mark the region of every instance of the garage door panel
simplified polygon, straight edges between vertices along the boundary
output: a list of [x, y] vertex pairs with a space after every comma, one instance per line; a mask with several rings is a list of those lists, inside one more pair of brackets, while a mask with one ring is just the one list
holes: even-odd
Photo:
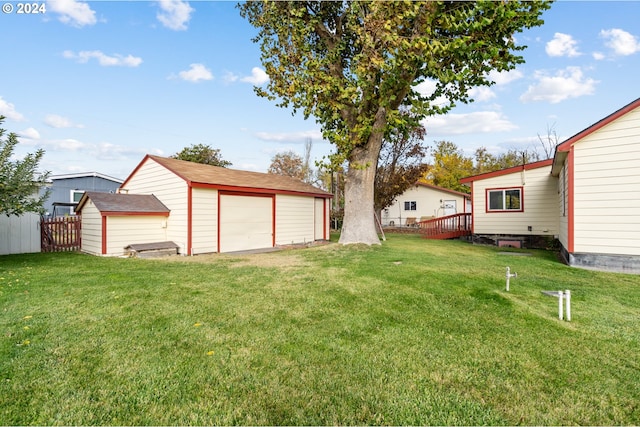
[[241, 196], [232, 195], [222, 195], [220, 201], [220, 252], [227, 252], [256, 249], [273, 247], [273, 226], [272, 209], [273, 199], [269, 197]]

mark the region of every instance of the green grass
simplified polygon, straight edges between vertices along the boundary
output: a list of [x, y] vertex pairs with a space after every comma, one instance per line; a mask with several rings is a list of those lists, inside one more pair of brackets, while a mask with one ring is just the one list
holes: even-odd
[[[412, 235], [390, 235], [381, 247], [335, 245], [246, 256], [218, 255], [158, 260], [112, 259], [70, 253], [1, 256], [0, 263], [0, 425], [177, 425], [231, 424], [271, 425], [481, 425], [640, 424], [640, 277], [575, 269], [560, 264], [553, 253], [533, 251], [530, 257], [503, 255], [498, 249], [448, 241], [428, 241]], [[557, 299], [541, 295], [541, 290], [572, 290], [572, 323], [557, 320]], [[505, 290], [505, 266], [518, 273], [508, 294]]]

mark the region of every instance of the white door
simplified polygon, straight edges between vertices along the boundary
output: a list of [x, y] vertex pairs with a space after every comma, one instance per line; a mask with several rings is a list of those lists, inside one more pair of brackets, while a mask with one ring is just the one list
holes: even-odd
[[444, 210], [444, 216], [452, 215], [457, 213], [456, 204], [456, 200], [444, 200], [443, 204]]
[[315, 205], [314, 216], [315, 214], [314, 223], [314, 240], [323, 240], [327, 238], [325, 235], [325, 199], [319, 198], [315, 198]]
[[219, 232], [220, 244], [219, 252], [228, 252], [268, 248], [273, 247], [273, 197], [229, 195], [221, 195], [219, 212], [220, 218], [220, 228]]

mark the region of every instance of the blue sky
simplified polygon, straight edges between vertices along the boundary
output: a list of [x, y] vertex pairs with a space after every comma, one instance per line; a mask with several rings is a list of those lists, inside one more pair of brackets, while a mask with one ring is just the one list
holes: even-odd
[[[7, 116], [3, 128], [20, 135], [16, 158], [42, 147], [46, 151], [41, 167], [55, 174], [95, 172], [125, 179], [146, 154], [169, 156], [192, 144], [207, 144], [220, 149], [223, 158], [232, 162], [232, 168], [265, 172], [274, 154], [291, 149], [302, 155], [306, 138], [313, 138], [312, 158], [320, 159], [333, 148], [321, 138], [320, 126], [253, 94], [253, 85], [263, 85], [268, 79], [260, 65], [259, 48], [251, 40], [256, 30], [240, 17], [234, 2], [200, 1], [95, 1], [57, 0], [44, 2], [44, 14], [18, 14], [19, 2], [4, 0], [0, 21], [0, 38], [4, 47], [0, 69], [0, 114]], [[640, 43], [640, 1], [558, 1], [544, 15], [545, 25], [515, 35], [519, 43], [529, 46], [523, 53], [526, 62], [510, 73], [491, 76], [496, 85], [475, 91], [475, 103], [459, 106], [446, 115], [426, 119], [426, 146], [440, 140], [453, 141], [469, 155], [482, 145], [495, 154], [511, 148], [523, 149], [539, 146], [538, 135], [545, 136], [552, 127], [562, 141], [639, 97]], [[430, 90], [426, 83], [420, 90]]]

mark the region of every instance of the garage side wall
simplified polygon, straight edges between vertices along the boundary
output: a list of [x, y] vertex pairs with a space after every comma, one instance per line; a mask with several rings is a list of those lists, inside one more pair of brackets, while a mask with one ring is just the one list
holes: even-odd
[[637, 197], [640, 179], [640, 109], [639, 107], [582, 139], [574, 145], [574, 252], [579, 253], [614, 254], [640, 256], [640, 198]]
[[315, 197], [309, 197], [285, 195], [276, 195], [276, 245], [283, 245], [313, 242], [315, 239]]
[[147, 160], [126, 183], [126, 189], [131, 194], [154, 194], [171, 212], [168, 219], [166, 240], [172, 241], [179, 245], [179, 253], [187, 254], [188, 230], [188, 190], [186, 181], [151, 159]]
[[125, 247], [131, 244], [137, 244], [167, 241], [165, 225], [168, 219], [163, 216], [109, 216], [107, 219], [107, 251], [106, 256], [121, 256], [126, 254]]
[[83, 207], [80, 213], [82, 218], [81, 237], [81, 251], [84, 252], [95, 255], [102, 255], [102, 216], [91, 200], [88, 200]]
[[197, 254], [217, 252], [218, 248], [217, 242], [218, 236], [218, 190], [193, 188], [192, 193], [192, 219], [193, 223], [192, 244], [192, 254]]

